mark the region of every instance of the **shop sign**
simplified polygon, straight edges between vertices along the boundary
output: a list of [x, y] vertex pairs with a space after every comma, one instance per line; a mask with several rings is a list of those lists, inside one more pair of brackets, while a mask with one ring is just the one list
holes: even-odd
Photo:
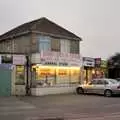
[[88, 67], [94, 67], [95, 66], [95, 62], [94, 58], [87, 57], [83, 57], [83, 66]]
[[24, 55], [13, 55], [13, 64], [16, 65], [24, 65], [26, 61], [26, 59]]
[[58, 59], [57, 58], [57, 52], [49, 52], [51, 51], [45, 52], [41, 51], [40, 58], [41, 60], [40, 61], [44, 63], [57, 63]]
[[100, 67], [101, 65], [101, 58], [95, 58], [95, 65], [96, 67]]
[[42, 60], [39, 60], [43, 63], [49, 62], [52, 63], [57, 63], [59, 66], [59, 64], [62, 65], [63, 64], [73, 66], [80, 66], [80, 61], [81, 63], [80, 56], [79, 54], [62, 53], [60, 52], [54, 52], [48, 51], [44, 52], [42, 51], [40, 55], [40, 59]]

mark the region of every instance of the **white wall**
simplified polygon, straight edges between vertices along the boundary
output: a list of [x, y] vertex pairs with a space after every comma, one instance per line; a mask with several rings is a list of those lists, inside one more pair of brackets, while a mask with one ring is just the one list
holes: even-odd
[[48, 87], [44, 88], [32, 88], [31, 91], [32, 95], [35, 96], [41, 96], [55, 94], [60, 94], [71, 93], [75, 93], [76, 91], [76, 86], [72, 86], [74, 87], [50, 87], [46, 88]]

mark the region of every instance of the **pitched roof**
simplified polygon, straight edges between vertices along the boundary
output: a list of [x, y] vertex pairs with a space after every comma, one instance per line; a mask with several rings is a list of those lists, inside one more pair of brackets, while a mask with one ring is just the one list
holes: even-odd
[[71, 32], [58, 25], [44, 17], [41, 18], [27, 23], [25, 23], [11, 30], [0, 36], [0, 40], [2, 40], [6, 39], [10, 37], [15, 37], [19, 35], [24, 33], [25, 35], [25, 33], [34, 32], [45, 34], [62, 38], [66, 38], [76, 40], [82, 40], [82, 39]]

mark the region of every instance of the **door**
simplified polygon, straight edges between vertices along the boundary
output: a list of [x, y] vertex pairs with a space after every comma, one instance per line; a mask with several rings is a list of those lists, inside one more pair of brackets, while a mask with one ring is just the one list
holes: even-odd
[[26, 70], [25, 72], [25, 66], [23, 65], [16, 65], [16, 69], [15, 73], [16, 71], [15, 76], [16, 74], [15, 79], [15, 94], [18, 95], [25, 95], [26, 93], [26, 88], [25, 90], [26, 84], [26, 80], [25, 82], [26, 77], [25, 79], [26, 72], [25, 74]]
[[0, 96], [10, 96], [11, 94], [11, 70], [5, 69], [0, 69]]
[[95, 80], [91, 81], [88, 85], [85, 86], [85, 91], [88, 93], [94, 93], [95, 91], [95, 89], [97, 81]]
[[105, 81], [101, 79], [97, 80], [97, 82], [95, 86], [95, 90], [94, 88], [95, 93], [100, 94], [104, 94], [105, 85]]

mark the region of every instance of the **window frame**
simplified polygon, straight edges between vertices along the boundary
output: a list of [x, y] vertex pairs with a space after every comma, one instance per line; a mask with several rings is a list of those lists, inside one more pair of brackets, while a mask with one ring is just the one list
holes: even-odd
[[79, 48], [80, 50], [79, 45], [79, 41], [75, 41], [71, 40], [70, 43], [70, 53], [77, 54], [79, 54]]
[[51, 51], [60, 52], [61, 50], [61, 44], [60, 39], [58, 39], [52, 38], [51, 41]]

